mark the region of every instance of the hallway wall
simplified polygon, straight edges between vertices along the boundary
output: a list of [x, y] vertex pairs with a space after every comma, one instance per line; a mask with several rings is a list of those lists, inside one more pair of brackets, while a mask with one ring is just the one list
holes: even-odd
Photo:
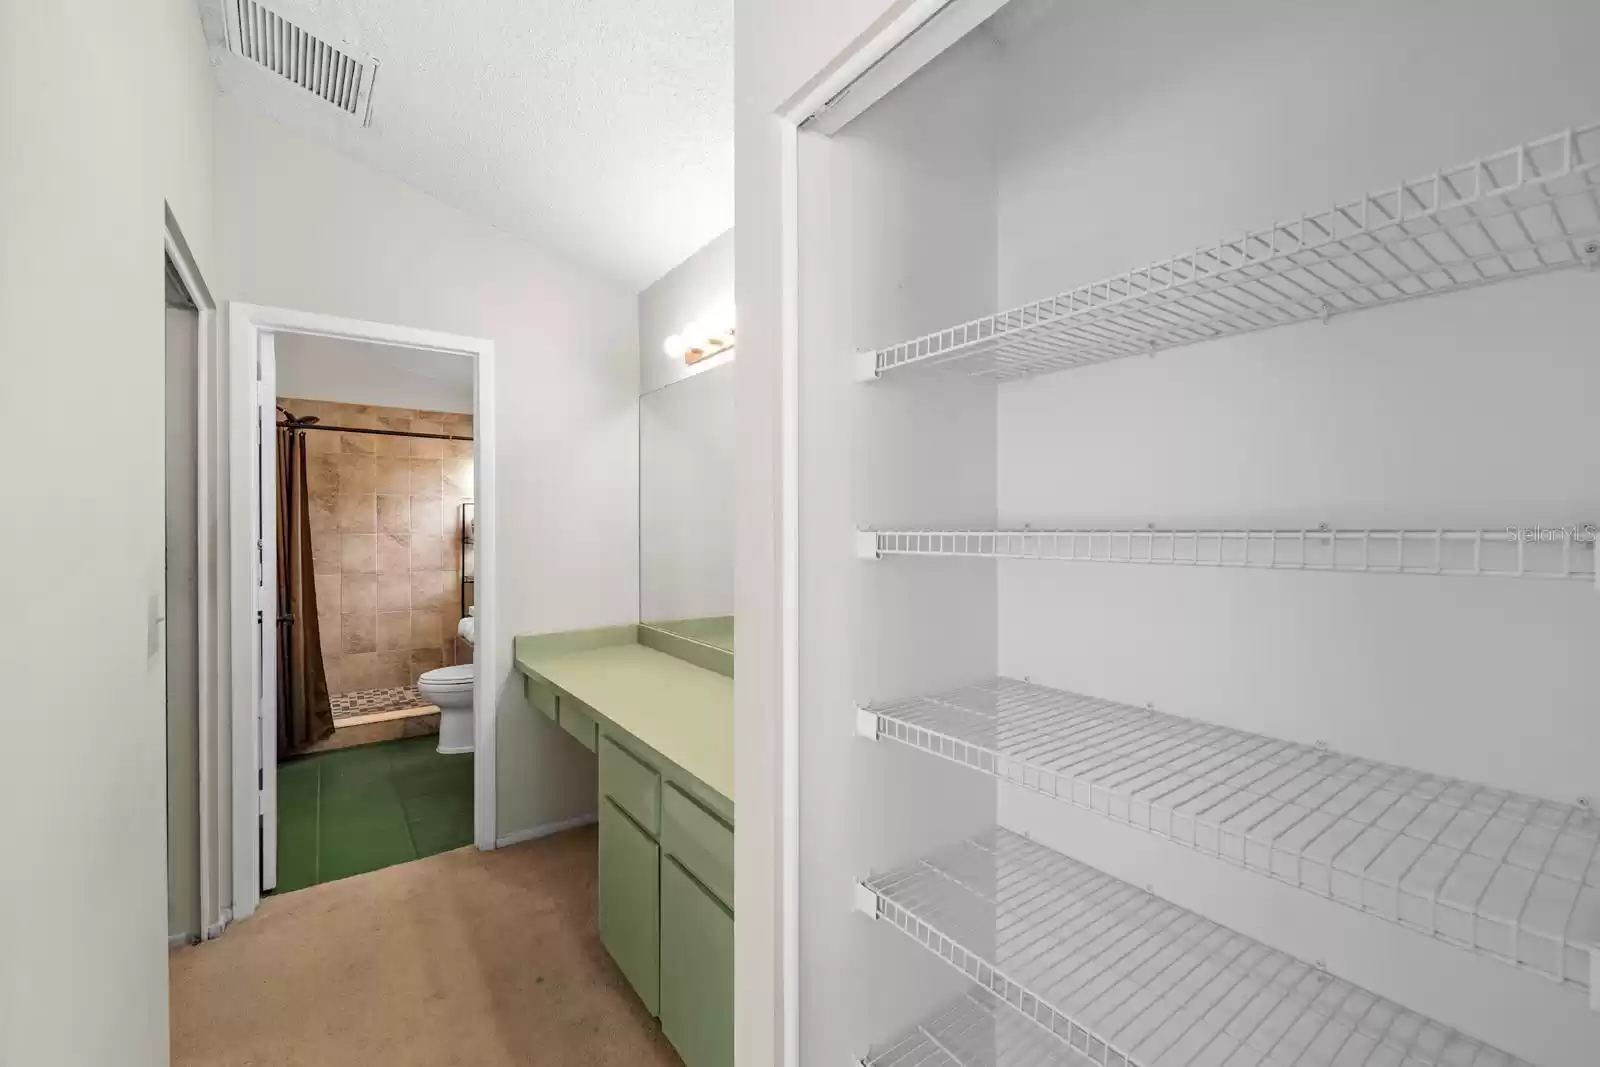
[[[497, 440], [500, 634], [507, 647], [513, 635], [630, 623], [637, 620], [637, 409], [638, 353], [635, 295], [630, 289], [582, 270], [281, 126], [237, 101], [222, 99], [216, 120], [217, 237], [223, 285], [239, 300], [490, 338], [496, 343]], [[566, 733], [528, 707], [507, 658], [501, 677], [479, 681], [494, 687], [497, 707], [497, 833], [500, 838], [594, 812], [594, 761]]]
[[[0, 886], [0, 1063], [82, 1067], [166, 1067], [168, 1043], [163, 587], [164, 207], [172, 210], [211, 285], [212, 76], [194, 0], [78, 0], [72, 3], [0, 3], [0, 319], [5, 385], [0, 390], [0, 450], [26, 460], [10, 465], [8, 490], [19, 503], [0, 525], [0, 553], [14, 562], [0, 582], [8, 623], [3, 630], [12, 706], [0, 759], [0, 839], [7, 843], [6, 873]], [[61, 401], [71, 408], [77, 431], [62, 427]]]

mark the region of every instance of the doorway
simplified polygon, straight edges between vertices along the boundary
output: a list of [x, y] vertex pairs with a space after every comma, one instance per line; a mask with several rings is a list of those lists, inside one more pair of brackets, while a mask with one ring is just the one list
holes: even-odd
[[[264, 892], [302, 887], [468, 843], [493, 848], [493, 689], [502, 658], [495, 653], [492, 345], [488, 341], [280, 309], [235, 304], [230, 307], [230, 353], [235, 382], [234, 508], [255, 544], [235, 568], [234, 678], [248, 680], [234, 713], [235, 918], [250, 915]], [[398, 403], [415, 397], [383, 395], [434, 367], [467, 367], [460, 391], [471, 403]]]

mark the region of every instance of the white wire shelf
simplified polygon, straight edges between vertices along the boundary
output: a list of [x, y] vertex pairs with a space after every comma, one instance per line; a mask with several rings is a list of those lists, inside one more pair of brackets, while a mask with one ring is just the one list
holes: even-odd
[[875, 916], [892, 924], [1094, 1064], [1106, 1067], [1218, 1067], [1245, 1063], [1270, 1067], [1530, 1067], [1525, 1062], [1110, 876], [1001, 829], [864, 884]]
[[902, 744], [969, 767], [1375, 916], [1581, 989], [1591, 988], [1591, 969], [1600, 963], [1600, 820], [1589, 810], [1006, 678], [884, 705], [862, 712], [862, 734]]
[[1282, 529], [1278, 530], [1036, 529], [945, 529], [860, 531], [860, 554], [871, 559], [889, 556], [959, 556], [983, 558], [1229, 568], [1567, 580], [1596, 583], [1595, 526], [1586, 524], [1568, 528], [1522, 528], [1513, 526], [1474, 530]]
[[938, 365], [979, 376], [1007, 379], [1082, 366], [1349, 312], [1594, 262], [1600, 253], [1600, 172], [1600, 123], [1565, 131], [1340, 204], [1029, 304], [864, 354], [872, 377], [911, 366]]
[[904, 1035], [860, 1061], [862, 1067], [1091, 1067], [1093, 1062], [1077, 1054], [1050, 1035], [1009, 1009], [998, 998], [975, 986], [969, 992]]

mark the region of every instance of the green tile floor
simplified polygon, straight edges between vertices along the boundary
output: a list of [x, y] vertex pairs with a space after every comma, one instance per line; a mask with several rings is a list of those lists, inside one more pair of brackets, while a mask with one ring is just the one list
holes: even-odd
[[472, 754], [441, 755], [436, 752], [437, 736], [423, 736], [326, 752], [282, 763], [278, 769], [278, 894], [425, 857], [472, 843], [473, 836]]

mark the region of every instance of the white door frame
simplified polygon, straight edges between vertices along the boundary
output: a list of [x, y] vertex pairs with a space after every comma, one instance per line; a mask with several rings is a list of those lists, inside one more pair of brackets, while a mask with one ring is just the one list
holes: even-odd
[[[229, 345], [230, 502], [233, 534], [230, 573], [232, 693], [233, 839], [233, 918], [247, 918], [259, 905], [262, 874], [259, 847], [257, 696], [264, 683], [257, 675], [255, 625], [257, 566], [253, 532], [260, 499], [255, 454], [258, 358], [272, 359], [271, 337], [282, 332], [399, 346], [464, 355], [475, 359], [474, 431], [475, 571], [479, 578], [476, 595], [474, 659], [478, 680], [474, 687], [474, 840], [481, 851], [495, 848], [495, 697], [499, 687], [502, 656], [497, 623], [494, 433], [494, 342], [433, 331], [307, 312], [232, 302], [228, 305]], [[264, 452], [276, 458], [270, 441], [264, 444]], [[274, 663], [263, 663], [265, 672], [274, 672]]]
[[220, 789], [218, 772], [226, 756], [221, 747], [220, 718], [229, 660], [220, 619], [224, 581], [219, 570], [217, 532], [221, 530], [224, 507], [220, 491], [225, 472], [219, 463], [226, 437], [221, 397], [225, 374], [217, 339], [218, 307], [169, 205], [165, 210], [164, 249], [197, 310], [196, 426], [197, 578], [197, 694], [199, 933], [204, 940], [218, 935], [228, 919], [220, 894], [217, 819], [228, 803]]
[[[780, 695], [779, 772], [775, 796], [760, 804], [753, 821], [761, 823], [767, 802], [776, 806], [779, 831], [780, 877], [778, 900], [777, 1020], [742, 1016], [773, 1012], [772, 1006], [741, 999], [736, 1027], [777, 1034], [777, 1061], [783, 1067], [798, 1067], [800, 1060], [800, 799], [799, 795], [800, 681], [799, 642], [800, 586], [798, 365], [800, 360], [799, 275], [801, 228], [799, 215], [800, 139], [802, 130], [830, 137], [1003, 7], [1009, 0], [900, 0], [873, 31], [852, 43], [775, 112], [779, 145], [779, 367], [778, 454], [779, 551], [777, 576], [780, 650], [777, 686]], [[740, 811], [756, 806], [740, 796]]]

